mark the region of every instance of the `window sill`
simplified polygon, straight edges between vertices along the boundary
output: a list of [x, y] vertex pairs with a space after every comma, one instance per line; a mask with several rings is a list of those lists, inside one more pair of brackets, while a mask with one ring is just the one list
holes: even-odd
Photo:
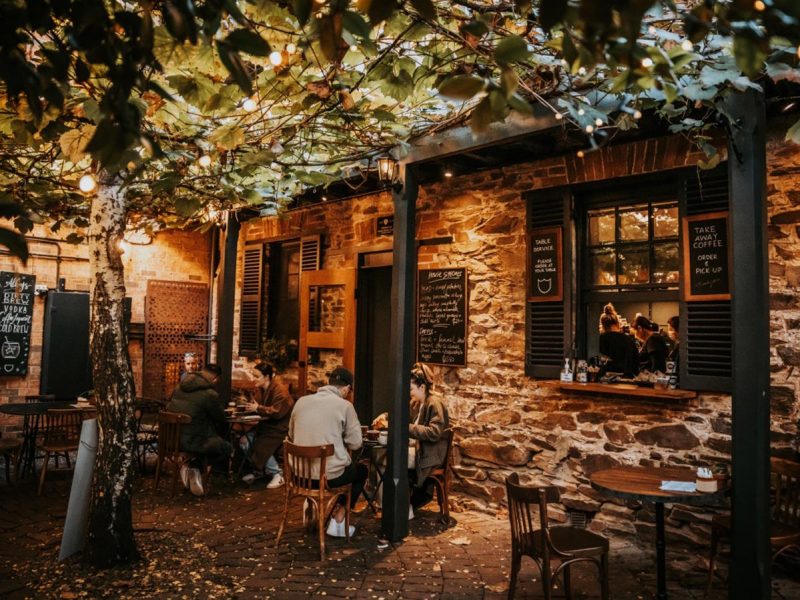
[[656, 399], [679, 400], [689, 400], [697, 398], [697, 392], [689, 390], [682, 390], [678, 389], [674, 390], [658, 390], [646, 387], [641, 387], [631, 384], [580, 383], [559, 383], [560, 390], [568, 391], [599, 394]]

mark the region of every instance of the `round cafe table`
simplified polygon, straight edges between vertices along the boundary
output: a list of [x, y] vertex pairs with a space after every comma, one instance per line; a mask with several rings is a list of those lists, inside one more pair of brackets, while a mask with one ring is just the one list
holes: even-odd
[[696, 478], [693, 469], [669, 467], [633, 467], [621, 466], [597, 472], [590, 476], [592, 487], [607, 496], [631, 500], [654, 503], [656, 516], [657, 584], [657, 600], [667, 600], [666, 579], [666, 546], [664, 526], [664, 503], [678, 503], [694, 505], [705, 505], [718, 503], [724, 495], [724, 489], [711, 493], [671, 491], [660, 490], [663, 481], [695, 482]]

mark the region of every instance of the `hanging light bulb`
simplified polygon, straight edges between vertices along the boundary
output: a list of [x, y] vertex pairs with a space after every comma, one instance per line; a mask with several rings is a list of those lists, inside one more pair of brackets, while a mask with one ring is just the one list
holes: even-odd
[[657, 30], [655, 26], [654, 25], [650, 25], [648, 28], [648, 33], [651, 35], [655, 35], [657, 32]]
[[595, 120], [595, 124], [598, 128], [599, 127], [603, 125], [603, 120], [599, 118], [596, 118]]
[[349, 48], [350, 51], [352, 52], [356, 52], [358, 51], [358, 47], [356, 44], [352, 44]]
[[694, 47], [693, 43], [689, 40], [685, 40], [681, 43], [681, 47], [684, 51], [688, 52], [692, 51]]
[[650, 57], [645, 57], [641, 62], [641, 66], [645, 68], [648, 68], [653, 66], [653, 61]]
[[296, 46], [294, 43], [290, 43], [286, 45], [286, 49], [287, 53], [292, 54], [297, 50]]
[[585, 154], [586, 153], [582, 150], [579, 150], [577, 153], [577, 157], [580, 158], [584, 158]]
[[201, 167], [206, 168], [210, 166], [212, 161], [211, 157], [207, 154], [203, 154], [203, 155], [199, 157], [198, 162]]
[[95, 178], [91, 174], [86, 174], [81, 177], [79, 181], [79, 188], [82, 192], [86, 193], [90, 193], [96, 189], [97, 185]]
[[558, 120], [562, 120], [563, 118], [563, 117], [562, 113], [558, 112], [556, 112], [554, 116], [555, 119]]
[[255, 100], [251, 98], [247, 98], [242, 105], [243, 109], [248, 112], [253, 112], [258, 108], [258, 104]]
[[766, 7], [766, 3], [761, 0], [756, 0], [754, 3], [754, 7], [756, 11], [764, 11]]
[[633, 118], [638, 120], [639, 119], [643, 116], [642, 115], [641, 111], [637, 109], [638, 110], [635, 110], [633, 114]]
[[594, 130], [594, 126], [590, 124], [585, 127], [585, 131], [588, 133], [592, 133]]
[[274, 51], [269, 54], [269, 59], [270, 63], [274, 66], [280, 66], [283, 60], [281, 52]]
[[577, 111], [578, 115], [583, 116], [585, 114], [585, 110], [582, 108], [581, 108]]

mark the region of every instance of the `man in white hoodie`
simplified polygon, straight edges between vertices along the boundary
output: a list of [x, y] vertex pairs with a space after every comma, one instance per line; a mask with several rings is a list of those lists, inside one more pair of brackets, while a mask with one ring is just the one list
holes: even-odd
[[[343, 367], [337, 367], [329, 375], [329, 383], [319, 389], [316, 393], [302, 397], [296, 403], [290, 420], [288, 437], [294, 444], [302, 446], [318, 446], [332, 444], [334, 448], [334, 454], [326, 459], [326, 471], [328, 487], [336, 487], [352, 483], [351, 508], [355, 506], [367, 478], [368, 470], [365, 465], [352, 462], [348, 449], [354, 451], [362, 446], [361, 426], [352, 403], [347, 399], [353, 388], [353, 374]], [[330, 536], [345, 537], [344, 523], [345, 509], [341, 498], [342, 505], [334, 513], [326, 530]], [[319, 465], [315, 465], [316, 471], [311, 474], [319, 479]], [[349, 535], [353, 535], [355, 528], [351, 526]]]

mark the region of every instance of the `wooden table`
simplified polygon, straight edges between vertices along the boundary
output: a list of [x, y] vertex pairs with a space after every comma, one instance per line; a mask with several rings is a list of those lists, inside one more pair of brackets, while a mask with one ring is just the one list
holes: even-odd
[[662, 481], [677, 481], [694, 482], [696, 478], [693, 469], [669, 467], [656, 468], [646, 467], [617, 467], [597, 472], [590, 476], [592, 487], [606, 495], [618, 498], [654, 503], [656, 515], [657, 583], [657, 600], [667, 600], [666, 581], [666, 545], [664, 527], [664, 503], [678, 503], [700, 505], [718, 503], [724, 494], [724, 490], [710, 493], [664, 491], [660, 489]]

